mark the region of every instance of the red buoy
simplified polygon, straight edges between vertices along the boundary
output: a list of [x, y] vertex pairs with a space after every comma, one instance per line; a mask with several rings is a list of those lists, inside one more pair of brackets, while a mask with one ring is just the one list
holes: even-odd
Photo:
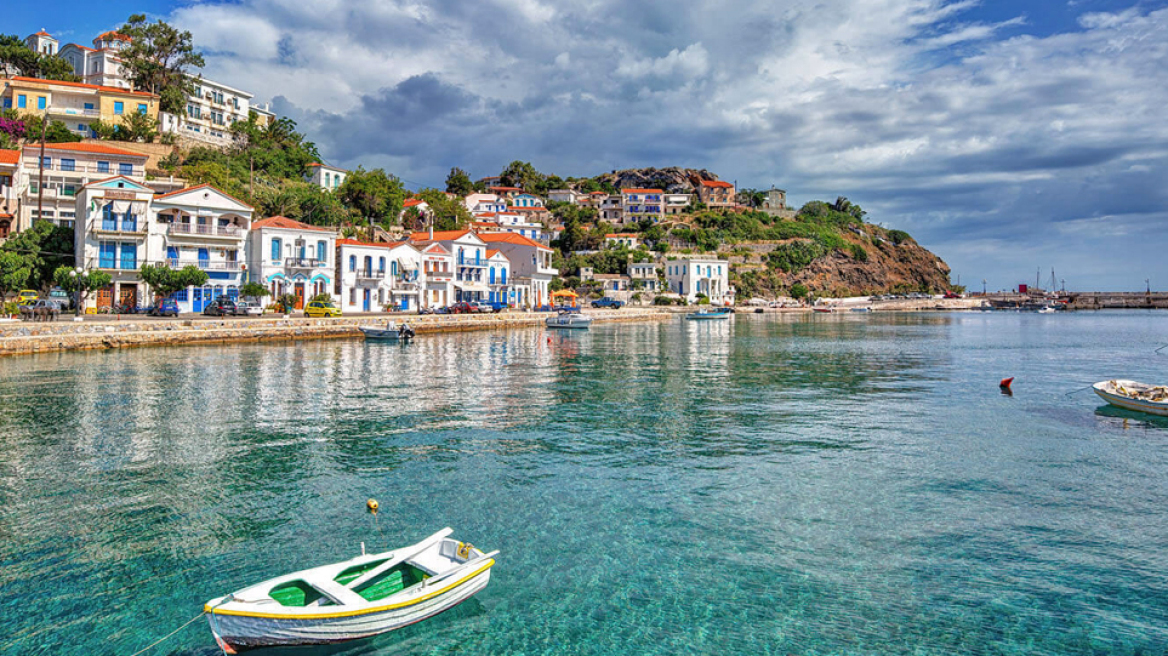
[[1014, 377], [1009, 377], [1001, 380], [1000, 383], [1000, 387], [1005, 389], [1009, 389], [1014, 381]]

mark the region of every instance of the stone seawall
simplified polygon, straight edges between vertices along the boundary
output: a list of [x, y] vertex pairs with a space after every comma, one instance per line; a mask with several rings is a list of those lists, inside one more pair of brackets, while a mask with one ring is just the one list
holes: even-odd
[[[549, 313], [502, 313], [486, 315], [440, 315], [311, 319], [303, 317], [206, 320], [161, 319], [153, 320], [59, 322], [39, 323], [21, 322], [0, 324], [0, 356], [58, 351], [254, 341], [266, 341], [360, 337], [359, 326], [383, 327], [389, 317], [397, 322], [408, 321], [419, 335], [430, 333], [505, 329], [523, 327], [542, 326]], [[669, 319], [675, 315], [650, 309], [588, 312], [598, 322], [637, 321]]]

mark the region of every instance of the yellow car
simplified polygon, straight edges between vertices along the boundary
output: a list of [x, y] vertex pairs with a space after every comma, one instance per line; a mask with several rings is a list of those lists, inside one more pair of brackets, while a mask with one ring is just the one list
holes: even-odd
[[306, 316], [311, 317], [328, 317], [341, 316], [341, 310], [329, 302], [313, 301], [307, 304], [304, 311]]
[[21, 290], [17, 299], [17, 303], [22, 305], [31, 304], [37, 300], [38, 300], [39, 296], [37, 292], [33, 290]]

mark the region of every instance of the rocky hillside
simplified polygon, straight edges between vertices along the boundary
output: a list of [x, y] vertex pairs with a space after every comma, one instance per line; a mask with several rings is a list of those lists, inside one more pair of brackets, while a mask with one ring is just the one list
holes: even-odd
[[942, 291], [950, 288], [949, 276], [950, 267], [939, 257], [908, 238], [897, 243], [878, 234], [869, 234], [866, 229], [881, 229], [866, 224], [863, 236], [847, 230], [840, 235], [850, 246], [845, 249], [833, 249], [802, 266], [776, 267], [775, 249], [807, 240], [788, 240], [779, 244], [726, 246], [719, 250], [738, 264], [732, 268], [732, 280], [744, 300], [754, 296], [771, 297], [789, 294], [792, 287], [798, 283], [820, 296], [844, 296], [906, 291]]
[[607, 182], [617, 189], [636, 188], [653, 188], [672, 193], [694, 193], [695, 188], [703, 180], [719, 180], [718, 176], [704, 169], [688, 169], [676, 167], [630, 169], [597, 176], [596, 180], [602, 183]]

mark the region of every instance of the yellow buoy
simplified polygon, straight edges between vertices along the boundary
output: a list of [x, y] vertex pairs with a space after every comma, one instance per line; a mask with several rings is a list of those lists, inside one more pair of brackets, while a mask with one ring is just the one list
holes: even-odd
[[376, 514], [378, 510], [379, 505], [376, 499], [370, 498], [367, 502], [367, 508], [370, 513]]

